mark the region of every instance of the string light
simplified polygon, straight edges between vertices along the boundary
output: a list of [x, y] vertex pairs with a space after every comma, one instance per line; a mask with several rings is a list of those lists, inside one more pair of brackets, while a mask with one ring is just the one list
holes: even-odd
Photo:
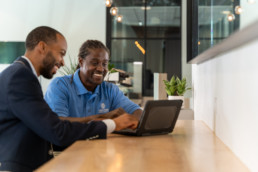
[[250, 4], [254, 4], [255, 2], [255, 0], [248, 0], [246, 1]]
[[105, 3], [106, 7], [111, 7], [112, 3], [112, 0], [106, 0]]
[[[118, 8], [117, 7], [114, 7], [110, 8], [110, 13], [112, 16], [116, 16], [118, 13]], [[106, 7], [111, 7], [113, 2], [113, 0], [105, 0], [105, 3]], [[122, 15], [118, 15], [116, 18], [117, 23], [118, 22], [122, 22], [123, 16]]]
[[228, 21], [230, 22], [234, 20], [235, 19], [235, 15], [233, 14], [228, 14], [227, 17]]
[[116, 7], [112, 7], [110, 10], [110, 12], [112, 16], [116, 16], [118, 13], [118, 8]]
[[123, 17], [122, 15], [118, 15], [116, 19], [118, 23], [119, 21], [121, 24]]
[[243, 9], [242, 10], [241, 6], [236, 6], [235, 9], [235, 13], [238, 14], [238, 15], [242, 13]]

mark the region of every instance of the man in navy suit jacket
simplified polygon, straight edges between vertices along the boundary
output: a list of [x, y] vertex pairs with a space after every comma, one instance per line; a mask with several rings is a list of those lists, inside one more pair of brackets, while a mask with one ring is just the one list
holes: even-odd
[[46, 26], [42, 26], [36, 28], [30, 32], [26, 39], [26, 51], [24, 56], [20, 57], [0, 74], [0, 171], [32, 171], [50, 159], [51, 157], [48, 153], [50, 149], [50, 142], [56, 145], [63, 146], [67, 146], [78, 140], [93, 138], [106, 138], [107, 134], [115, 130], [119, 130], [125, 128], [136, 128], [138, 121], [132, 116], [126, 113], [113, 119], [107, 119], [100, 121], [93, 121], [86, 123], [63, 121], [52, 111], [44, 100], [40, 84], [37, 77], [41, 75], [47, 78], [51, 78], [56, 72], [59, 67], [64, 65], [63, 57], [66, 55], [67, 44], [63, 35], [54, 29]]

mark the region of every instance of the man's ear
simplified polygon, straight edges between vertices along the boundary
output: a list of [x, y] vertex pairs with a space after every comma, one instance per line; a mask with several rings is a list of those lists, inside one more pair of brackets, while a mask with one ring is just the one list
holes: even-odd
[[79, 64], [78, 64], [80, 67], [84, 65], [83, 64], [84, 59], [80, 57], [78, 59]]
[[38, 51], [42, 54], [44, 54], [46, 51], [46, 43], [42, 41], [40, 41], [37, 46]]

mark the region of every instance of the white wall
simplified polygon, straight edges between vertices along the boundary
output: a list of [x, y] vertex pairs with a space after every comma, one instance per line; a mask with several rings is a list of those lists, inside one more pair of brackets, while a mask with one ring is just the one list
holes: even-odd
[[256, 2], [252, 4], [248, 3], [248, 1], [246, 0], [241, 0], [240, 3], [240, 5], [243, 10], [243, 11], [240, 16], [240, 29], [241, 29], [251, 24], [257, 20], [258, 18], [258, 4], [257, 0]]
[[[88, 39], [97, 39], [105, 43], [106, 31], [106, 17], [104, 1], [100, 0], [61, 0], [10, 0], [6, 1], [0, 0], [1, 3], [0, 8], [0, 41], [24, 41], [28, 33], [34, 28], [38, 26], [45, 25], [52, 27], [60, 31], [67, 39], [68, 47], [67, 56], [65, 57], [67, 64], [69, 54], [72, 58], [76, 58], [82, 43]], [[49, 82], [42, 78], [42, 87], [44, 92]]]
[[258, 108], [258, 78], [257, 80], [258, 72], [258, 55], [258, 39], [246, 45], [210, 60], [201, 64], [192, 66], [192, 73], [194, 89], [194, 103], [195, 119], [204, 121], [227, 146], [239, 157], [241, 161], [245, 163], [250, 170], [255, 172], [258, 171]]

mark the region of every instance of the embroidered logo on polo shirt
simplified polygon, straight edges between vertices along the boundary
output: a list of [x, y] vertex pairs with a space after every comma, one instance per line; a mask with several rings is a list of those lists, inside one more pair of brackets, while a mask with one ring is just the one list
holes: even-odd
[[107, 106], [103, 103], [101, 103], [99, 111], [99, 113], [105, 113], [109, 112], [109, 109], [106, 109], [105, 106]]
[[101, 109], [104, 109], [105, 108], [105, 104], [103, 102], [101, 105]]

